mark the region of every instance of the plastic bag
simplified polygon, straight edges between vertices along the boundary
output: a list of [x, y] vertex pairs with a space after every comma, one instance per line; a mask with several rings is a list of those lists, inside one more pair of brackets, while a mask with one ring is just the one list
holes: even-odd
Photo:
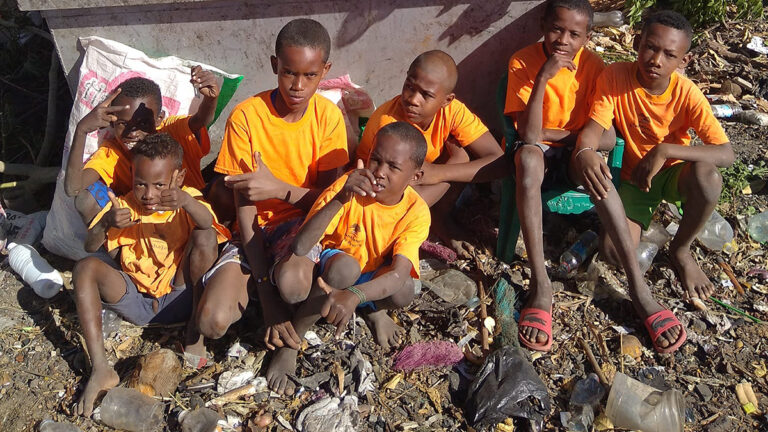
[[491, 427], [511, 417], [524, 418], [530, 420], [531, 430], [542, 431], [544, 418], [550, 412], [551, 402], [546, 388], [522, 349], [506, 346], [488, 356], [482, 368], [476, 376], [470, 388], [466, 405], [466, 417], [469, 424], [477, 429]]
[[361, 87], [353, 83], [348, 74], [340, 77], [322, 81], [319, 85], [317, 93], [327, 98], [336, 104], [342, 112], [344, 119], [346, 128], [348, 144], [348, 149], [350, 157], [354, 157], [359, 141], [360, 134], [359, 117], [370, 117], [375, 108], [373, 101], [369, 94]]
[[296, 428], [302, 432], [323, 432], [327, 431], [346, 432], [355, 432], [359, 422], [358, 401], [356, 396], [347, 396], [342, 399], [336, 398], [325, 398], [304, 409], [298, 417], [296, 424]]
[[[166, 116], [181, 115], [196, 111], [202, 99], [189, 82], [191, 66], [198, 65], [213, 72], [219, 78], [220, 92], [216, 110], [216, 118], [230, 100], [243, 77], [227, 73], [208, 65], [175, 57], [150, 58], [141, 51], [111, 40], [93, 36], [78, 39], [85, 53], [79, 71], [78, 84], [63, 150], [62, 167], [58, 177], [54, 197], [43, 236], [43, 245], [51, 252], [77, 261], [88, 255], [84, 249], [84, 240], [87, 234], [87, 229], [74, 206], [74, 200], [65, 194], [63, 180], [69, 151], [77, 123], [123, 81], [133, 77], [148, 77], [158, 84], [162, 93], [163, 110]], [[106, 129], [87, 135], [84, 152], [84, 161], [96, 150], [106, 134]]]

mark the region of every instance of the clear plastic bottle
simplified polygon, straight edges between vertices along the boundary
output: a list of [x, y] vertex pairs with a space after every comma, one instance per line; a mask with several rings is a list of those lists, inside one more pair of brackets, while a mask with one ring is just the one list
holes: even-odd
[[102, 309], [101, 313], [102, 323], [102, 334], [104, 339], [106, 339], [113, 333], [118, 331], [122, 320], [118, 314], [110, 309]]
[[569, 273], [577, 268], [589, 257], [595, 252], [597, 246], [598, 234], [591, 230], [588, 230], [580, 235], [577, 241], [567, 250], [560, 256], [560, 268], [562, 272]]
[[13, 269], [26, 283], [30, 285], [37, 295], [46, 299], [51, 298], [57, 294], [61, 289], [63, 285], [63, 280], [61, 274], [50, 265], [32, 246], [25, 244], [17, 244], [12, 242], [8, 244], [9, 253], [8, 258], [10, 265]]
[[38, 428], [39, 432], [83, 432], [80, 428], [73, 424], [64, 422], [56, 422], [47, 418], [46, 420], [41, 421]]
[[716, 118], [731, 118], [741, 114], [743, 110], [740, 105], [728, 104], [716, 104], [711, 106], [712, 112]]
[[193, 410], [188, 410], [182, 411], [179, 415], [179, 421], [182, 427], [182, 432], [213, 432], [217, 430], [219, 417], [218, 413], [208, 408], [200, 408]]
[[768, 114], [759, 111], [753, 110], [748, 110], [742, 112], [738, 114], [737, 119], [740, 123], [762, 126], [768, 126]]
[[163, 419], [164, 403], [133, 389], [117, 387], [109, 390], [103, 400], [100, 409], [101, 421], [114, 429], [120, 429], [132, 432], [158, 432], [164, 424]]
[[656, 222], [652, 222], [647, 230], [645, 230], [642, 234], [641, 240], [637, 248], [637, 258], [641, 272], [644, 273], [650, 268], [654, 258], [660, 249], [662, 249], [667, 242], [671, 237], [668, 232], [663, 226]]
[[716, 211], [713, 211], [710, 217], [701, 230], [697, 235], [698, 240], [707, 248], [714, 251], [720, 251], [733, 240], [734, 236], [733, 230], [729, 223]]
[[768, 210], [759, 214], [750, 217], [748, 221], [748, 231], [751, 238], [755, 241], [761, 243], [768, 242]]
[[654, 243], [650, 242], [641, 241], [638, 245], [637, 250], [637, 257], [640, 270], [643, 274], [647, 272], [651, 265], [655, 257], [659, 250], [659, 246]]
[[602, 12], [594, 12], [593, 25], [595, 27], [619, 27], [624, 24], [624, 16], [621, 10], [615, 10], [614, 11]]
[[591, 426], [595, 417], [594, 412], [595, 408], [599, 406], [600, 401], [605, 394], [605, 390], [601, 384], [596, 374], [592, 373], [584, 379], [578, 381], [575, 386], [569, 402], [569, 415], [564, 425], [568, 431], [581, 432], [586, 432], [591, 430]]

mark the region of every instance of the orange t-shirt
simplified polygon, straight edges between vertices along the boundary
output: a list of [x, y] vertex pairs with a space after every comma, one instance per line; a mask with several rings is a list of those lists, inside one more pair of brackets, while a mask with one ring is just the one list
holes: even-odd
[[[690, 145], [689, 127], [693, 129], [705, 144], [719, 145], [730, 142], [722, 127], [713, 114], [707, 99], [693, 82], [675, 72], [671, 76], [669, 86], [662, 95], [651, 95], [641, 86], [636, 77], [637, 64], [624, 62], [610, 65], [598, 79], [595, 100], [592, 105], [591, 118], [607, 130], [613, 123], [618, 133], [626, 140], [621, 175], [622, 180], [628, 180], [634, 168], [650, 150], [660, 143]], [[683, 161], [670, 159], [665, 162], [664, 168]]]
[[[188, 121], [190, 116], [172, 116], [164, 119], [157, 131], [168, 133], [183, 147], [183, 166], [186, 170], [184, 185], [203, 190], [205, 186], [200, 167], [201, 160], [210, 150], [210, 142], [206, 127], [200, 130], [200, 143], [189, 128]], [[96, 171], [104, 182], [118, 195], [123, 195], [132, 190], [132, 156], [128, 150], [112, 138], [104, 140], [99, 148], [90, 157], [84, 165], [84, 169], [90, 168]]]
[[[219, 173], [235, 175], [254, 171], [253, 153], [260, 152], [263, 162], [277, 179], [298, 187], [311, 188], [316, 185], [318, 173], [339, 168], [349, 162], [345, 126], [341, 111], [331, 101], [320, 95], [313, 95], [302, 118], [294, 123], [287, 122], [278, 115], [271, 101], [271, 89], [250, 98], [235, 107], [227, 121], [225, 133], [215, 169]], [[270, 199], [256, 203], [259, 226], [276, 224], [305, 215], [302, 210], [282, 200]]]
[[[564, 68], [547, 82], [542, 107], [543, 129], [556, 129], [577, 132], [581, 130], [588, 120], [589, 106], [594, 96], [595, 82], [605, 66], [601, 58], [589, 50], [582, 47], [577, 53], [573, 60], [576, 66], [575, 72]], [[504, 113], [510, 115], [524, 111], [531, 96], [536, 77], [547, 60], [543, 43], [535, 43], [524, 48], [514, 54], [509, 61], [508, 80]], [[554, 146], [562, 146], [562, 143], [545, 141], [545, 143]]]
[[[474, 114], [460, 101], [454, 99], [445, 107], [438, 111], [428, 129], [424, 130], [415, 125], [423, 134], [427, 143], [427, 152], [425, 160], [430, 163], [440, 156], [445, 142], [449, 136], [453, 136], [463, 148], [472, 143], [489, 130], [478, 117]], [[366, 162], [373, 147], [373, 141], [378, 130], [388, 124], [399, 121], [408, 121], [399, 95], [379, 107], [372, 115], [367, 123], [357, 150], [357, 157]]]
[[[158, 298], [170, 292], [179, 265], [183, 257], [187, 241], [191, 233], [195, 228], [195, 223], [183, 208], [175, 211], [157, 212], [147, 215], [142, 213], [141, 206], [132, 191], [125, 195], [117, 198], [122, 207], [130, 209], [132, 220], [140, 220], [137, 224], [122, 229], [110, 228], [106, 234], [106, 248], [110, 251], [122, 246], [120, 253], [121, 267], [136, 285], [138, 291]], [[203, 204], [212, 213], [214, 220], [213, 226], [217, 233], [218, 242], [222, 243], [231, 237], [229, 231], [218, 223], [208, 203], [203, 200], [200, 192], [192, 187], [181, 188]], [[113, 207], [109, 202], [94, 219], [91, 228]]]
[[[417, 279], [419, 275], [419, 248], [427, 238], [431, 221], [429, 206], [411, 186], [407, 186], [399, 203], [389, 206], [380, 203], [368, 196], [364, 197], [355, 194], [352, 199], [343, 206], [329, 224], [319, 243], [326, 249], [331, 248], [340, 250], [354, 257], [360, 264], [362, 273], [374, 271], [383, 265], [386, 259], [398, 254], [408, 259], [412, 264], [411, 275]], [[344, 186], [349, 174], [345, 174], [320, 195], [307, 216], [307, 220], [333, 199]]]

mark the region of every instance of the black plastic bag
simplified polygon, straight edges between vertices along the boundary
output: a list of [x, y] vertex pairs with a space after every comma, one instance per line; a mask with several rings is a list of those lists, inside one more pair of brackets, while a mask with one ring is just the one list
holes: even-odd
[[482, 368], [476, 376], [470, 388], [466, 406], [466, 418], [471, 426], [479, 429], [493, 426], [511, 417], [529, 419], [532, 431], [542, 430], [544, 418], [550, 413], [551, 402], [546, 388], [522, 349], [508, 346], [497, 350], [488, 356]]

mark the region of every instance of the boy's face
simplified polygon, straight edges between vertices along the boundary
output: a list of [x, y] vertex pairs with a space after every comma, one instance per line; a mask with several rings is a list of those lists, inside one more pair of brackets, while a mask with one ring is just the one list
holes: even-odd
[[588, 29], [589, 21], [588, 17], [582, 12], [561, 7], [556, 7], [553, 16], [542, 18], [541, 25], [544, 36], [544, 46], [548, 56], [555, 54], [571, 59], [573, 59], [580, 49], [585, 45], [589, 38], [590, 32]]
[[[158, 205], [160, 205], [160, 195], [163, 190], [168, 189], [174, 172], [177, 170], [176, 161], [172, 158], [164, 158], [150, 159], [141, 155], [139, 155], [133, 158], [133, 193], [144, 211], [148, 213], [153, 213]], [[178, 177], [182, 177], [184, 173], [179, 173]], [[177, 182], [184, 181], [177, 178]]]
[[375, 199], [382, 204], [389, 205], [397, 204], [401, 199], [405, 189], [411, 182], [416, 183], [421, 177], [423, 173], [420, 167], [416, 167], [411, 158], [412, 149], [410, 145], [402, 141], [394, 135], [386, 134], [377, 136], [374, 147], [368, 161], [367, 167], [373, 175], [377, 183], [373, 188], [376, 195]]
[[685, 67], [690, 60], [691, 56], [688, 52], [690, 41], [685, 32], [660, 24], [653, 24], [635, 40], [635, 48], [638, 53], [638, 70], [637, 77], [642, 87], [653, 88], [660, 84], [666, 87], [672, 74], [676, 69]]
[[424, 130], [428, 128], [439, 110], [449, 104], [454, 98], [454, 94], [446, 90], [442, 74], [432, 73], [425, 68], [416, 66], [409, 70], [401, 92], [401, 103], [408, 121]]
[[153, 97], [141, 98], [131, 98], [119, 94], [112, 103], [113, 106], [128, 106], [131, 108], [116, 113], [118, 120], [112, 123], [113, 132], [117, 141], [121, 143], [126, 149], [130, 150], [137, 142], [145, 137], [149, 134], [153, 134], [162, 122], [164, 115], [155, 101]]
[[279, 56], [272, 56], [271, 60], [273, 72], [278, 75], [278, 87], [279, 97], [291, 113], [304, 112], [312, 96], [316, 91], [319, 83], [325, 76], [331, 67], [331, 63], [323, 61], [324, 54], [321, 49], [310, 47], [283, 46]]

